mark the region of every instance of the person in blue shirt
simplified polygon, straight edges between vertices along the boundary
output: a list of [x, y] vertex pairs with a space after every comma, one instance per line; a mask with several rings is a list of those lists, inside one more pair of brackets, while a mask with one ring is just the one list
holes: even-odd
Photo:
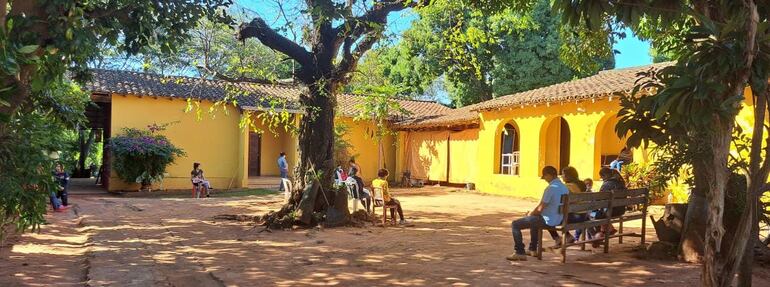
[[538, 240], [542, 229], [548, 226], [556, 226], [562, 222], [562, 215], [559, 210], [561, 203], [561, 196], [569, 193], [568, 188], [559, 180], [556, 168], [552, 166], [543, 167], [541, 179], [547, 181], [548, 185], [543, 194], [541, 201], [533, 211], [529, 212], [527, 216], [513, 221], [511, 224], [515, 252], [506, 258], [511, 261], [527, 261], [521, 229], [530, 229], [531, 240], [529, 246], [529, 251], [530, 255], [534, 256], [537, 250]]
[[[285, 152], [281, 152], [278, 159], [278, 165], [280, 172], [280, 176], [282, 179], [286, 178], [287, 180], [288, 176], [288, 164], [286, 158]], [[283, 181], [282, 180], [279, 186], [279, 191], [284, 191]]]

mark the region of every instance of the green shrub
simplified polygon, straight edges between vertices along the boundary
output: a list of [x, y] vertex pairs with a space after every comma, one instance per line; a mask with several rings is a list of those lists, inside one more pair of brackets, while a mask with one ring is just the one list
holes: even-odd
[[159, 126], [154, 124], [149, 126], [147, 130], [142, 130], [130, 128], [125, 128], [122, 135], [114, 137], [110, 140], [110, 147], [113, 157], [113, 167], [121, 179], [127, 182], [134, 182], [141, 183], [143, 188], [148, 186], [152, 183], [162, 180], [166, 167], [172, 163], [177, 157], [185, 155], [184, 151], [172, 144], [165, 136], [158, 134], [158, 132], [164, 130], [168, 124]]

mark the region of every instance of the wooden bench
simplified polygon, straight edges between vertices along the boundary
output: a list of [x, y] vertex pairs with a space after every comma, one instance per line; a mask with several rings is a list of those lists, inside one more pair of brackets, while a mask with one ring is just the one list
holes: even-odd
[[[604, 245], [604, 253], [609, 253], [609, 239], [618, 238], [620, 244], [624, 236], [641, 237], [641, 245], [645, 245], [647, 207], [649, 203], [649, 193], [647, 188], [605, 192], [599, 192], [568, 194], [562, 196], [562, 206], [560, 210], [563, 216], [562, 224], [552, 228], [561, 234], [561, 242], [560, 251], [562, 258], [561, 262], [566, 263], [566, 249], [571, 246], [581, 245], [581, 250], [585, 250], [585, 244], [589, 243], [598, 242]], [[618, 233], [600, 238], [585, 239], [588, 229], [614, 223], [620, 224]], [[601, 209], [607, 210], [606, 218], [595, 218], [580, 222], [570, 223], [568, 213], [582, 213], [586, 214]], [[623, 222], [640, 219], [642, 223], [641, 233], [629, 232], [624, 231]], [[613, 207], [621, 207], [627, 210], [631, 207], [639, 207], [634, 211], [613, 217], [611, 215]], [[574, 230], [585, 230], [578, 239], [571, 243], [567, 242], [568, 238], [567, 233]], [[540, 231], [537, 254], [538, 259], [542, 259], [543, 243], [543, 233], [545, 229]]]

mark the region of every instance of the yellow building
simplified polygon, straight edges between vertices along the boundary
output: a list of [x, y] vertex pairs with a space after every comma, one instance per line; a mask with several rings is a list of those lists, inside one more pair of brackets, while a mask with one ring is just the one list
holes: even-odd
[[[304, 90], [295, 86], [280, 84], [258, 84], [250, 83], [232, 84], [220, 81], [183, 77], [165, 77], [160, 75], [125, 71], [95, 70], [93, 79], [86, 87], [92, 94], [92, 100], [98, 107], [90, 107], [88, 113], [90, 124], [104, 129], [104, 143], [113, 135], [119, 135], [124, 128], [146, 129], [148, 125], [171, 123], [163, 133], [172, 143], [185, 151], [186, 155], [178, 159], [169, 167], [162, 183], [156, 184], [155, 189], [187, 189], [191, 187], [190, 174], [194, 162], [201, 162], [206, 177], [214, 187], [221, 189], [247, 187], [251, 179], [262, 177], [277, 177], [279, 173], [277, 161], [280, 152], [286, 152], [291, 172], [297, 157], [297, 137], [281, 126], [269, 128], [258, 114], [273, 111], [284, 111], [292, 115], [288, 122], [297, 123], [301, 112], [297, 100]], [[349, 132], [344, 136], [351, 145], [350, 154], [356, 155], [356, 161], [361, 166], [363, 179], [368, 183], [376, 177], [378, 157], [377, 152], [378, 143], [367, 134], [374, 127], [370, 122], [352, 120], [359, 114], [359, 105], [364, 99], [359, 96], [344, 94], [338, 96], [337, 122], [349, 125]], [[399, 100], [400, 105], [414, 115], [425, 116], [442, 113], [451, 109], [434, 102], [405, 100]], [[103, 181], [109, 190], [138, 190], [139, 184], [122, 182], [109, 166], [109, 150], [105, 148]], [[385, 153], [383, 165], [392, 169], [395, 165], [395, 146], [393, 136], [384, 138]], [[248, 115], [257, 130], [241, 128], [240, 124]], [[214, 103], [225, 101], [234, 104], [220, 105]]]
[[[629, 95], [640, 71], [663, 67], [671, 63], [662, 63], [647, 66], [604, 71], [592, 76], [506, 96], [458, 109], [451, 109], [433, 102], [398, 100], [411, 115], [392, 115], [391, 127], [397, 134], [383, 138], [384, 156], [381, 164], [391, 170], [391, 180], [397, 180], [407, 170], [414, 179], [443, 184], [474, 184], [477, 190], [488, 193], [537, 198], [542, 194], [543, 183], [539, 173], [544, 166], [551, 165], [559, 170], [569, 165], [575, 167], [583, 178], [598, 180], [599, 169], [615, 159], [625, 144], [625, 140], [617, 136], [614, 130], [622, 96]], [[176, 122], [165, 131], [165, 135], [188, 154], [169, 167], [163, 185], [164, 189], [185, 189], [190, 187], [189, 175], [193, 162], [201, 162], [209, 180], [218, 188], [247, 187], [251, 178], [278, 175], [277, 156], [282, 151], [286, 152], [291, 166], [295, 164], [298, 146], [296, 136], [280, 127], [273, 129], [266, 127], [257, 115], [274, 110], [285, 111], [291, 114], [290, 122], [296, 124], [301, 114], [298, 99], [303, 90], [295, 86], [279, 84], [230, 84], [225, 82], [120, 71], [96, 70], [94, 81], [87, 87], [93, 92], [92, 99], [103, 109], [91, 112], [90, 118], [100, 119], [106, 137], [118, 134], [124, 127], [143, 128], [150, 124]], [[378, 144], [369, 135], [375, 125], [365, 121], [354, 121], [364, 97], [344, 94], [337, 97], [338, 104], [336, 124], [344, 124], [350, 129], [344, 138], [352, 145], [348, 153], [357, 159], [365, 182], [372, 182], [378, 169]], [[121, 182], [114, 173], [106, 172], [110, 191], [138, 189], [138, 184]], [[737, 117], [748, 133], [751, 128], [751, 109], [744, 109]], [[250, 113], [258, 132], [240, 128], [239, 123]], [[634, 150], [634, 162], [648, 161], [646, 150]], [[213, 105], [226, 99], [236, 105]], [[746, 105], [751, 105], [751, 94], [747, 93]], [[233, 90], [246, 91], [233, 96]], [[191, 105], [194, 111], [185, 111]]]
[[[569, 165], [575, 167], [583, 178], [599, 179], [599, 169], [615, 159], [625, 144], [625, 140], [617, 136], [614, 130], [620, 108], [620, 97], [627, 95], [632, 91], [638, 72], [670, 65], [670, 62], [647, 66], [603, 71], [596, 75], [502, 97], [447, 112], [440, 116], [415, 117], [395, 124], [399, 131], [399, 150], [397, 154], [397, 172], [410, 171], [412, 177], [429, 181], [458, 184], [473, 183], [478, 190], [487, 193], [526, 197], [539, 198], [545, 185], [540, 178], [540, 170], [548, 164], [560, 170]], [[634, 161], [648, 161], [645, 150], [635, 150]], [[738, 117], [743, 120], [752, 118], [750, 109], [744, 109]]]

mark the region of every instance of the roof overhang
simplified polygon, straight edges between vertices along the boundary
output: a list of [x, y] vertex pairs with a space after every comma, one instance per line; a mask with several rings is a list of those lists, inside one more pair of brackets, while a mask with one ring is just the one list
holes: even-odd
[[292, 114], [304, 114], [306, 113], [302, 110], [298, 109], [286, 108], [278, 108], [250, 106], [241, 106], [241, 110], [252, 111], [274, 112], [286, 112]]

